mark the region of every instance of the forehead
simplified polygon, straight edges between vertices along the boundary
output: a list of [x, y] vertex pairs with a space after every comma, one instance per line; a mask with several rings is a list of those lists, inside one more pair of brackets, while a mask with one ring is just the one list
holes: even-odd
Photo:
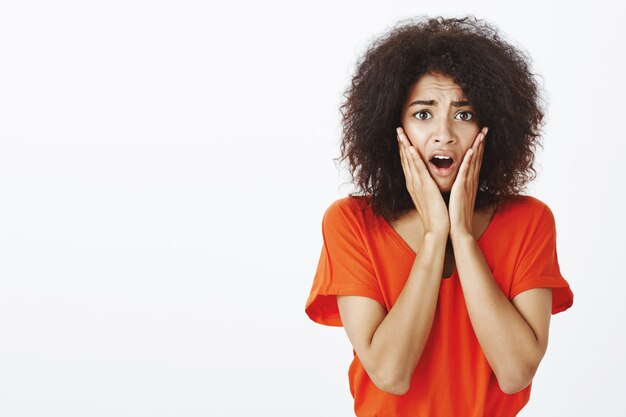
[[414, 99], [418, 98], [426, 100], [436, 99], [438, 97], [445, 97], [455, 101], [459, 101], [465, 99], [463, 91], [459, 85], [455, 83], [453, 79], [449, 76], [437, 73], [430, 73], [424, 75], [417, 80], [411, 87], [408, 94], [408, 99]]

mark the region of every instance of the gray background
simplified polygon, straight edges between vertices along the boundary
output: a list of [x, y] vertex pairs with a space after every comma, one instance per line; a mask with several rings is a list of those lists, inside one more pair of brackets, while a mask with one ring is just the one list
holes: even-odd
[[492, 22], [533, 57], [549, 106], [544, 149], [538, 156], [539, 177], [527, 191], [550, 205], [556, 217], [561, 270], [575, 292], [574, 308], [552, 318], [550, 345], [536, 377], [530, 403], [519, 416], [624, 416], [625, 337], [623, 330], [625, 279], [621, 266], [625, 236], [624, 159], [626, 152], [624, 126], [624, 14], [607, 1], [555, 3], [545, 1], [329, 2], [208, 2], [207, 1], [0, 2], [0, 416], [353, 416], [347, 376], [352, 351], [344, 330], [311, 323], [303, 311], [321, 250], [321, 216], [330, 203], [351, 191], [346, 172], [335, 167], [340, 130], [338, 108], [358, 56], [369, 42], [399, 19], [419, 14], [457, 16], [468, 12]]

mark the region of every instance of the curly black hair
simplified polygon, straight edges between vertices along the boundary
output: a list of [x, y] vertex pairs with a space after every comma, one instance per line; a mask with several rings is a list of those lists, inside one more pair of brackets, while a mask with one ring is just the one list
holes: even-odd
[[410, 88], [421, 76], [430, 73], [438, 73], [451, 77], [461, 88], [474, 107], [480, 125], [489, 127], [489, 140], [486, 141], [476, 200], [476, 209], [492, 205], [498, 208], [503, 201], [520, 193], [528, 182], [537, 176], [533, 166], [536, 147], [539, 143], [544, 113], [538, 85], [530, 68], [531, 60], [524, 52], [502, 39], [495, 27], [472, 16], [462, 18], [424, 17], [402, 21], [372, 43], [358, 62], [356, 73], [344, 95], [345, 101], [340, 107], [343, 129], [340, 162], [347, 159], [356, 191], [352, 197], [371, 197], [365, 199], [376, 215], [392, 221], [414, 206], [406, 186], [396, 140], [396, 127], [401, 126], [401, 110]]

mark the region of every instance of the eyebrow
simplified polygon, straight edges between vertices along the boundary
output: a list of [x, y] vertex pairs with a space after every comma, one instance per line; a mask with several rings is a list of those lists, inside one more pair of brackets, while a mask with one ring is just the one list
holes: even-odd
[[[417, 100], [410, 103], [408, 107], [410, 107], [414, 105], [432, 105], [436, 104], [436, 100]], [[468, 106], [472, 105], [470, 101], [452, 101], [452, 105], [456, 107]]]

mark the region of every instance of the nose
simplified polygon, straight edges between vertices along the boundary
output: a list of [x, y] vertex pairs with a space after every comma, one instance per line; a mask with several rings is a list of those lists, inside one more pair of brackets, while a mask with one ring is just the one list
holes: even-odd
[[433, 137], [434, 142], [438, 144], [445, 144], [454, 143], [455, 139], [454, 133], [450, 125], [451, 121], [443, 119], [437, 124]]

